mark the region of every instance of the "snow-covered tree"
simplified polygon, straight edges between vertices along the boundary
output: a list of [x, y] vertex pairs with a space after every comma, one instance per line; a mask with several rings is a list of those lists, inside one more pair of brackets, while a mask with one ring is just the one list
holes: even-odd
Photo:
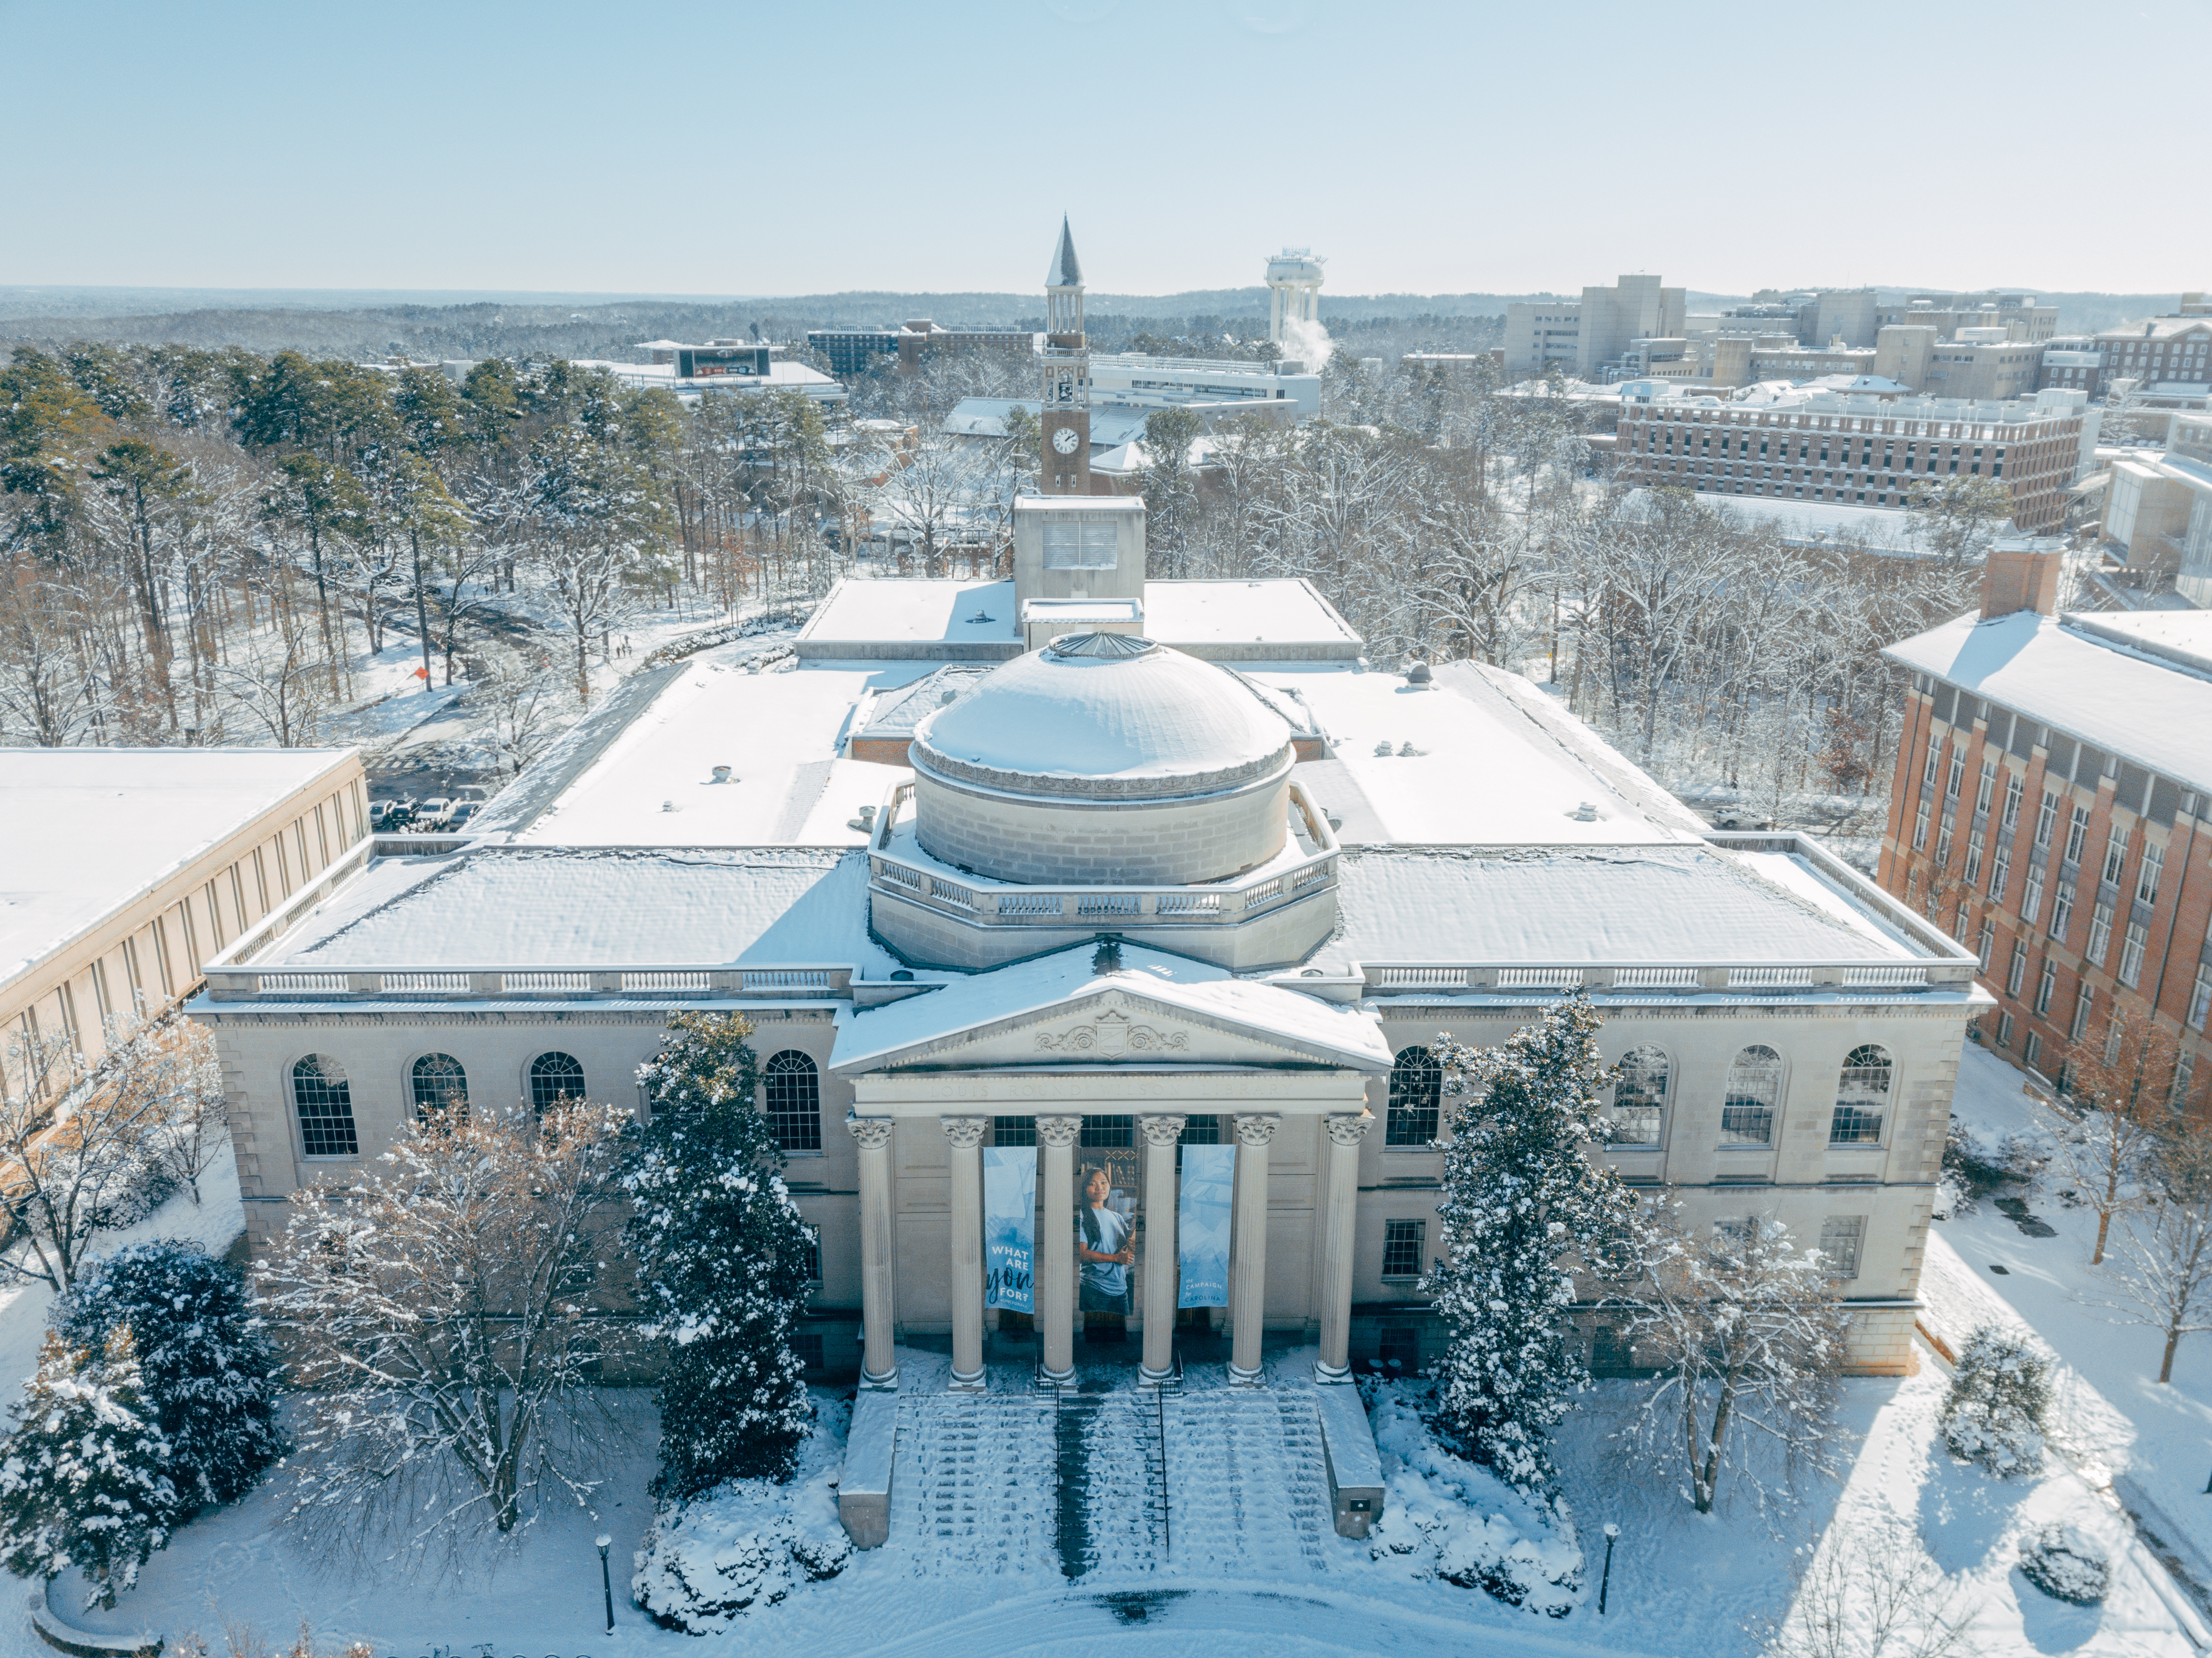
[[339, 1186], [311, 1185], [294, 1192], [288, 1229], [254, 1276], [260, 1306], [290, 1345], [304, 1406], [298, 1424], [300, 1479], [289, 1519], [332, 1541], [363, 1545], [381, 1532], [410, 1546], [441, 1539], [455, 1546], [483, 1524], [507, 1533], [548, 1501], [587, 1502], [615, 1427], [593, 1387], [603, 1357], [625, 1326], [604, 1315], [599, 1282], [612, 1265], [630, 1114], [617, 1108], [581, 1103], [549, 1108], [533, 1126], [528, 1111], [477, 1112], [405, 1127], [377, 1166]]
[[1712, 1509], [1723, 1471], [1735, 1471], [1764, 1503], [1774, 1491], [1760, 1473], [1759, 1445], [1780, 1455], [1785, 1467], [1826, 1467], [1836, 1381], [1846, 1356], [1844, 1314], [1829, 1285], [1818, 1251], [1799, 1250], [1780, 1221], [1759, 1214], [1719, 1223], [1707, 1238], [1680, 1230], [1677, 1206], [1638, 1227], [1638, 1277], [1621, 1298], [1629, 1314], [1626, 1333], [1639, 1363], [1656, 1368], [1628, 1436], [1631, 1443], [1656, 1465], [1686, 1473], [1686, 1494], [1700, 1514]]
[[2122, 1296], [2139, 1320], [2159, 1330], [2165, 1338], [2158, 1382], [2169, 1384], [2179, 1339], [2183, 1334], [2212, 1329], [2212, 1127], [2202, 1116], [2176, 1115], [2163, 1127], [2151, 1165], [2151, 1195], [2147, 1212], [2125, 1222], [2125, 1241], [2111, 1269]]
[[72, 1346], [49, 1332], [36, 1374], [24, 1384], [27, 1397], [16, 1406], [16, 1426], [0, 1445], [0, 1554], [16, 1575], [51, 1579], [72, 1567], [82, 1569], [94, 1587], [87, 1604], [112, 1607], [117, 1590], [133, 1587], [145, 1559], [167, 1543], [179, 1502], [167, 1472], [170, 1450], [142, 1395], [137, 1354], [128, 1328], [116, 1330], [98, 1351]]
[[756, 1098], [759, 1072], [746, 1021], [736, 1015], [681, 1014], [673, 1021], [659, 1054], [639, 1072], [653, 1103], [653, 1121], [624, 1181], [636, 1210], [629, 1228], [639, 1262], [645, 1333], [665, 1339], [671, 1349], [659, 1391], [662, 1440], [656, 1495], [684, 1498], [730, 1478], [788, 1479], [812, 1408], [789, 1336], [805, 1298], [811, 1235], [782, 1181], [783, 1153]]
[[210, 1256], [198, 1245], [171, 1240], [130, 1247], [106, 1257], [53, 1306], [48, 1319], [55, 1333], [71, 1348], [100, 1351], [118, 1330], [128, 1330], [137, 1351], [143, 1398], [170, 1449], [169, 1475], [183, 1509], [232, 1502], [249, 1490], [286, 1448], [277, 1410], [284, 1377], [282, 1362], [248, 1303], [244, 1276], [235, 1266]]
[[2117, 1012], [2101, 1032], [2067, 1045], [2061, 1070], [2063, 1104], [2045, 1104], [2040, 1114], [2052, 1135], [2054, 1167], [2099, 1218], [2091, 1266], [2105, 1260], [2112, 1220], [2140, 1208], [2149, 1196], [2166, 1124], [2179, 1050], [2174, 1040], [2142, 1021], [2130, 1022]]
[[1443, 1035], [1433, 1048], [1452, 1096], [1439, 1216], [1447, 1252], [1421, 1284], [1451, 1333], [1438, 1372], [1438, 1424], [1465, 1452], [1525, 1492], [1547, 1487], [1557, 1477], [1546, 1446], [1549, 1433], [1589, 1380], [1568, 1315], [1576, 1298], [1575, 1268], [1608, 1272], [1632, 1222], [1634, 1199], [1616, 1175], [1585, 1155], [1611, 1135], [1597, 1097], [1605, 1078], [1595, 1038], [1600, 1017], [1580, 995], [1555, 1005], [1498, 1049], [1474, 1049]]
[[2044, 1424], [2051, 1397], [2048, 1359], [2034, 1344], [1992, 1323], [1976, 1327], [1960, 1352], [1954, 1376], [1941, 1411], [1948, 1444], [1955, 1454], [1980, 1462], [1999, 1475], [2035, 1472], [2041, 1465]]

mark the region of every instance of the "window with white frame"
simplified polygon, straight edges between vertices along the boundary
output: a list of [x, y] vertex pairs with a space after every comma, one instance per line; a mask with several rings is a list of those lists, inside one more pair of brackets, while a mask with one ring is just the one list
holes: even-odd
[[453, 1055], [434, 1053], [416, 1059], [411, 1069], [411, 1095], [418, 1121], [428, 1123], [442, 1115], [451, 1122], [465, 1122], [468, 1113], [467, 1081], [465, 1068]]
[[2048, 931], [2050, 936], [2063, 944], [2069, 930], [2074, 898], [2074, 888], [2070, 883], [2062, 882], [2058, 884], [2054, 898]]
[[2082, 856], [2090, 808], [2076, 802], [2072, 810], [2068, 836], [2063, 853], [2063, 862], [2071, 865], [2078, 865]]
[[2108, 950], [2113, 920], [2113, 908], [2109, 903], [2099, 902], [2094, 906], [2085, 951], [2087, 959], [2094, 965], [2104, 966]]
[[2117, 884], [2124, 869], [2130, 839], [2130, 829], [2124, 824], [2114, 824], [2109, 832], [2100, 877], [2105, 883]]
[[1993, 901], [2001, 901], [2005, 895], [2008, 884], [2010, 860], [2010, 849], [2008, 845], [2001, 844], [1995, 850], [1988, 891]]
[[2078, 1042], [2085, 1032], [2093, 1011], [2095, 993], [2094, 986], [2084, 984], [2078, 988], [2076, 1005], [2069, 1024], [2069, 1041]]
[[2200, 962], [2197, 969], [2187, 1013], [2187, 1023], [2200, 1030], [2206, 1029], [2208, 1017], [2212, 1017], [2212, 963]]
[[292, 1090], [301, 1132], [302, 1154], [308, 1157], [357, 1156], [358, 1144], [348, 1079], [343, 1066], [329, 1055], [311, 1054], [295, 1063], [292, 1069]]
[[1978, 953], [1980, 966], [1984, 972], [1989, 971], [1995, 944], [1995, 924], [1993, 919], [1984, 918], [1980, 927]]
[[1413, 1046], [1398, 1053], [1390, 1074], [1385, 1135], [1385, 1147], [1427, 1149], [1439, 1133], [1442, 1066], [1425, 1047]]
[[2040, 865], [2032, 865], [2027, 872], [2021, 913], [2024, 923], [2032, 925], [2038, 920], [2041, 908], [2045, 883], [2044, 872]]
[[1669, 1079], [1669, 1063], [1664, 1051], [1652, 1045], [1636, 1048], [1623, 1056], [1617, 1068], [1613, 1114], [1613, 1144], [1623, 1145], [1656, 1145], [1660, 1142]]
[[1419, 1220], [1387, 1220], [1384, 1224], [1384, 1237], [1381, 1277], [1387, 1281], [1408, 1281], [1419, 1278], [1422, 1271], [1425, 1222]]
[[1930, 820], [1930, 806], [1924, 798], [1917, 808], [1911, 844], [1914, 850], [1922, 850], [1926, 847]]
[[1829, 1278], [1842, 1280], [1856, 1279], [1859, 1275], [1867, 1220], [1865, 1216], [1829, 1216], [1823, 1220], [1819, 1246], [1823, 1270]]
[[1783, 1062], [1778, 1052], [1761, 1043], [1741, 1048], [1733, 1062], [1725, 1084], [1720, 1140], [1722, 1146], [1771, 1145], [1782, 1081]]
[[1993, 756], [1984, 760], [1976, 797], [1975, 810], [1978, 814], [1987, 813], [1992, 802], [1997, 768], [1997, 762]]
[[1117, 564], [1115, 525], [1109, 523], [1051, 523], [1045, 525], [1043, 537], [1043, 567], [1048, 569], [1111, 569]]
[[2147, 905], [2155, 903], [2160, 884], [2165, 850], [2159, 843], [2147, 839], [2139, 871], [2136, 895], [2137, 901]]
[[2048, 847], [2051, 842], [2060, 798], [2055, 791], [2045, 791], [2039, 810], [2034, 841], [2035, 846], [2039, 848]]
[[2010, 829], [2016, 823], [2023, 795], [2023, 782], [2019, 774], [2014, 774], [2008, 780], [2002, 819], [2004, 828]]
[[2028, 957], [2025, 944], [2015, 943], [2012, 950], [2006, 981], [2006, 994], [2015, 998], [2020, 994], [2025, 978]]
[[2122, 984], [2132, 989], [2138, 986], [2147, 951], [2148, 932], [2144, 924], [2130, 921], [2126, 927], [2117, 975]]
[[1841, 1068], [1831, 1132], [1831, 1145], [1862, 1145], [1880, 1143], [1893, 1080], [1893, 1065], [1887, 1051], [1877, 1044], [1863, 1044], [1850, 1051]]

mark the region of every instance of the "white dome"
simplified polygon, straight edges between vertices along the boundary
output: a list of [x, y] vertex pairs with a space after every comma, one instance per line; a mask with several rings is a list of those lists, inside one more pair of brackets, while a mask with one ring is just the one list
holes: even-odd
[[1127, 635], [1071, 635], [991, 671], [965, 695], [926, 718], [915, 730], [916, 765], [1020, 793], [1057, 793], [1054, 782], [1104, 786], [1121, 796], [1162, 796], [1232, 787], [1286, 762], [1291, 733], [1288, 724], [1228, 671], [1175, 650]]

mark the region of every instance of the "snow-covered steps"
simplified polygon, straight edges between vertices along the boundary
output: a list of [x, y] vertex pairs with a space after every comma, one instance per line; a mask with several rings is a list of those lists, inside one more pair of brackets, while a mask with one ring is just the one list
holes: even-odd
[[1206, 1389], [1165, 1400], [1169, 1551], [1162, 1564], [1180, 1573], [1233, 1570], [1241, 1575], [1303, 1575], [1328, 1570], [1323, 1537], [1333, 1533], [1328, 1479], [1316, 1406], [1310, 1391]]
[[1007, 1393], [975, 1396], [914, 1392], [899, 1397], [896, 1473], [890, 1497], [890, 1545], [921, 1576], [949, 1570], [970, 1576], [1048, 1570], [1054, 1564], [1057, 1473], [1052, 1397]]
[[1073, 1579], [1098, 1570], [1119, 1572], [1157, 1570], [1167, 1549], [1167, 1514], [1161, 1441], [1163, 1403], [1156, 1393], [1148, 1390], [1062, 1396], [1057, 1419], [1060, 1483], [1057, 1537], [1062, 1574]]

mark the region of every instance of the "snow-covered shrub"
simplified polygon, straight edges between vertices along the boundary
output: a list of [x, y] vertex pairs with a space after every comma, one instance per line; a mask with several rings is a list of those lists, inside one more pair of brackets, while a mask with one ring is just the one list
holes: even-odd
[[2055, 1523], [2044, 1527], [2021, 1546], [2021, 1571], [2034, 1586], [2052, 1597], [2078, 1605], [2094, 1605], [2104, 1599], [2110, 1584], [2110, 1558], [2103, 1546], [2073, 1525]]
[[1461, 1458], [1437, 1443], [1419, 1408], [1433, 1390], [1399, 1383], [1363, 1384], [1372, 1395], [1373, 1421], [1384, 1463], [1387, 1497], [1383, 1513], [1368, 1539], [1374, 1560], [1402, 1564], [1411, 1576], [1438, 1577], [1461, 1587], [1479, 1588], [1505, 1603], [1553, 1617], [1564, 1617], [1577, 1600], [1585, 1564], [1571, 1522], [1557, 1504], [1519, 1494], [1488, 1470]]
[[664, 1509], [635, 1557], [632, 1591], [638, 1606], [661, 1625], [700, 1636], [726, 1631], [748, 1610], [780, 1602], [798, 1585], [835, 1576], [846, 1567], [852, 1548], [838, 1521], [833, 1495], [821, 1479], [794, 1486], [755, 1478], [728, 1482], [695, 1499]]
[[2034, 1472], [2041, 1467], [2045, 1418], [2052, 1395], [2046, 1358], [2027, 1340], [1996, 1326], [1986, 1324], [1975, 1328], [1963, 1348], [1941, 1413], [1948, 1443], [1955, 1455], [1979, 1462], [2000, 1476]]
[[128, 1328], [137, 1348], [144, 1398], [171, 1449], [170, 1477], [185, 1509], [228, 1503], [246, 1492], [286, 1448], [277, 1415], [283, 1367], [259, 1320], [251, 1313], [243, 1273], [193, 1244], [171, 1240], [118, 1249], [53, 1305], [48, 1322], [71, 1347], [99, 1351], [118, 1328]]
[[[1957, 1181], [1969, 1201], [2008, 1182], [2024, 1184], [2033, 1181], [2049, 1163], [2051, 1151], [2046, 1137], [2013, 1131], [1999, 1133], [1988, 1127], [1971, 1126], [1955, 1115], [1950, 1120], [1941, 1169]], [[1961, 1208], [1955, 1212], [1971, 1212], [1970, 1208]]]
[[1946, 1169], [1940, 1175], [1931, 1204], [1931, 1219], [1947, 1220], [1975, 1213], [1976, 1204], [1966, 1185], [1956, 1173]]
[[72, 1567], [81, 1568], [93, 1586], [87, 1604], [112, 1607], [117, 1590], [135, 1586], [140, 1568], [153, 1552], [165, 1546], [178, 1509], [177, 1494], [166, 1472], [170, 1449], [141, 1396], [139, 1366], [128, 1329], [118, 1329], [98, 1353], [70, 1346], [49, 1332], [36, 1374], [23, 1384], [27, 1397], [16, 1407], [17, 1425], [0, 1446], [0, 1552], [12, 1573], [49, 1580]]

